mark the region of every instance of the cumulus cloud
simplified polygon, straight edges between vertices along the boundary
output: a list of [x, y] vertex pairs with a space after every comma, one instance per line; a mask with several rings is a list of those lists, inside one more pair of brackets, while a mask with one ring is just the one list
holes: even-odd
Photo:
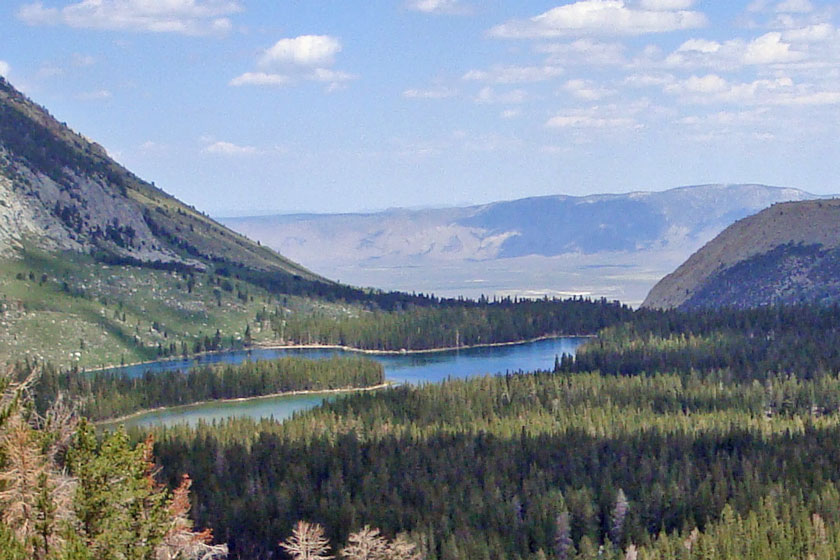
[[819, 43], [838, 38], [838, 29], [833, 25], [825, 22], [797, 28], [785, 30], [783, 34], [783, 38], [789, 41], [803, 43]]
[[308, 81], [326, 84], [327, 92], [343, 88], [347, 82], [357, 79], [356, 75], [346, 72], [329, 68], [334, 64], [336, 55], [342, 50], [341, 42], [335, 37], [324, 35], [302, 35], [294, 38], [283, 38], [262, 52], [257, 61], [258, 71], [246, 72], [230, 80], [229, 85], [237, 87], [244, 86], [290, 86]]
[[76, 28], [174, 33], [193, 35], [222, 34], [233, 28], [229, 16], [242, 10], [239, 0], [169, 0], [163, 1], [135, 0], [82, 0], [61, 8], [45, 7], [41, 1], [22, 5], [17, 13], [18, 18], [30, 25], [65, 25]]
[[524, 83], [546, 81], [557, 77], [563, 74], [563, 69], [557, 66], [549, 65], [542, 66], [495, 66], [488, 70], [470, 70], [463, 76], [463, 80], [479, 81], [502, 84]]
[[832, 105], [840, 103], [840, 90], [818, 89], [812, 84], [797, 84], [789, 77], [784, 76], [771, 79], [760, 79], [748, 82], [732, 82], [714, 73], [704, 76], [692, 76], [688, 79], [675, 81], [663, 88], [666, 93], [678, 96], [683, 101], [688, 103], [703, 104], [723, 103], [762, 106], [809, 106]]
[[457, 89], [442, 86], [425, 89], [410, 89], [403, 91], [403, 96], [410, 99], [442, 99], [454, 97], [458, 94]]
[[9, 74], [11, 69], [10, 65], [6, 62], [2, 60], [0, 60], [0, 77], [8, 77]]
[[791, 44], [782, 41], [780, 32], [772, 32], [764, 35], [747, 44], [744, 54], [744, 62], [747, 64], [768, 64], [790, 62], [803, 58], [803, 54], [791, 51]]
[[798, 62], [806, 58], [806, 54], [795, 49], [792, 43], [784, 40], [781, 32], [769, 32], [750, 41], [734, 39], [722, 43], [703, 39], [691, 39], [686, 41], [665, 59], [665, 64], [670, 67], [687, 68], [703, 67], [732, 70], [747, 65], [772, 65]]
[[259, 154], [260, 150], [252, 146], [242, 145], [238, 145], [230, 142], [222, 141], [216, 141], [206, 146], [203, 151], [209, 154], [226, 156], [231, 157], [250, 156]]
[[703, 27], [707, 21], [705, 16], [702, 12], [679, 9], [687, 4], [676, 0], [649, 0], [647, 9], [643, 4], [638, 8], [628, 5], [622, 0], [580, 0], [573, 3], [557, 7], [526, 20], [513, 20], [490, 29], [490, 35], [499, 38], [545, 38], [589, 34], [634, 35], [682, 30]]
[[303, 35], [293, 38], [285, 38], [278, 41], [271, 47], [265, 50], [259, 60], [259, 66], [266, 67], [288, 64], [307, 66], [328, 66], [333, 64], [335, 55], [341, 51], [342, 47], [338, 39], [324, 35]]

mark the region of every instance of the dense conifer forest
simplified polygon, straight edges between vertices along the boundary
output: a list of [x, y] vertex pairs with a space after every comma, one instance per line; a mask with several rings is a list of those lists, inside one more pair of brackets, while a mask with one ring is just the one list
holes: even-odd
[[632, 313], [629, 307], [605, 300], [591, 300], [582, 298], [529, 300], [515, 300], [508, 298], [492, 302], [483, 298], [479, 300], [444, 301], [435, 306], [412, 306], [397, 312], [384, 312], [377, 310], [351, 317], [325, 319], [317, 314], [306, 317], [288, 315], [279, 309], [266, 316], [278, 338], [298, 344], [320, 344], [348, 346], [361, 349], [395, 351], [403, 349], [417, 350], [512, 342], [526, 340], [548, 335], [570, 335], [593, 334], [607, 326], [630, 320]]
[[283, 423], [233, 420], [217, 425], [162, 430], [156, 448], [169, 485], [185, 471], [195, 476], [195, 516], [229, 543], [234, 558], [277, 558], [284, 554], [279, 546], [300, 519], [321, 525], [329, 542], [340, 543], [367, 524], [389, 537], [404, 535], [429, 559], [570, 558], [714, 559], [835, 558], [840, 554], [840, 450], [835, 443], [840, 437], [840, 360], [831, 339], [840, 315], [838, 308], [789, 308], [693, 313], [638, 312], [625, 324], [609, 327], [579, 353], [579, 360], [559, 359], [557, 372], [521, 373], [344, 397]]
[[[718, 560], [829, 560], [840, 556], [840, 354], [837, 350], [840, 307], [807, 306], [691, 312], [639, 311], [604, 319], [597, 304], [577, 324], [599, 325], [599, 334], [572, 356], [558, 356], [553, 371], [521, 372], [344, 396], [283, 422], [237, 419], [216, 423], [155, 429], [151, 440], [145, 432], [103, 434], [98, 439], [84, 422], [73, 427], [61, 453], [41, 456], [43, 478], [27, 496], [41, 520], [51, 518], [60, 485], [48, 477], [68, 472], [78, 488], [73, 508], [58, 509], [70, 519], [85, 520], [85, 507], [101, 504], [95, 515], [110, 518], [109, 493], [83, 481], [117, 467], [136, 473], [127, 478], [151, 493], [144, 503], [179, 503], [179, 519], [185, 519], [186, 487], [191, 484], [190, 505], [196, 526], [211, 528], [217, 541], [227, 543], [232, 559], [303, 558], [302, 545], [319, 547], [316, 557], [403, 559]], [[44, 420], [70, 396], [87, 415], [103, 415], [175, 400], [257, 394], [291, 387], [380, 382], [382, 370], [361, 357], [322, 366], [285, 360], [131, 379], [45, 371], [39, 382], [33, 376], [14, 425], [10, 412], [0, 423], [0, 509], [5, 517], [15, 515], [9, 501], [15, 465], [14, 426], [26, 433], [64, 433]], [[94, 554], [51, 556], [42, 543], [54, 543], [58, 550], [83, 550], [65, 521], [55, 518], [36, 532], [8, 525], [0, 532], [5, 558], [109, 558], [95, 523], [80, 534]], [[163, 512], [150, 530], [157, 544], [136, 558], [154, 558], [172, 526]], [[50, 442], [59, 436], [45, 435], [28, 441]], [[160, 472], [151, 466], [152, 441]]]

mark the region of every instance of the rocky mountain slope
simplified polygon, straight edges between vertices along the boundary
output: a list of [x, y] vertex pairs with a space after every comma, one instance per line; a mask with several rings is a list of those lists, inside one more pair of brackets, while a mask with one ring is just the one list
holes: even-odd
[[777, 303], [793, 303], [805, 301], [827, 302], [840, 300], [840, 199], [831, 199], [777, 204], [754, 215], [736, 222], [694, 254], [683, 264], [654, 287], [644, 302], [644, 307], [659, 308], [680, 307], [684, 308], [725, 306], [748, 307]]
[[13, 256], [25, 246], [51, 251], [70, 251], [95, 255], [103, 261], [167, 264], [201, 270], [221, 264], [316, 279], [316, 275], [271, 250], [261, 246], [221, 225], [136, 176], [111, 159], [103, 148], [71, 130], [0, 78], [0, 256]]
[[332, 282], [231, 230], [138, 177], [110, 158], [104, 148], [76, 133], [0, 78], [0, 363], [20, 360], [49, 361], [65, 366], [91, 367], [150, 359], [243, 344], [246, 339], [257, 341], [269, 336], [266, 318], [268, 312], [332, 315], [348, 313], [346, 307], [325, 300], [363, 298], [367, 295]]
[[563, 295], [574, 293], [615, 298], [638, 304], [654, 283], [732, 222], [780, 201], [815, 198], [800, 190], [759, 185], [704, 185], [653, 192], [584, 196], [546, 196], [467, 207], [417, 210], [398, 209], [369, 214], [295, 215], [220, 219], [223, 223], [322, 273], [354, 284], [446, 294], [534, 294]]

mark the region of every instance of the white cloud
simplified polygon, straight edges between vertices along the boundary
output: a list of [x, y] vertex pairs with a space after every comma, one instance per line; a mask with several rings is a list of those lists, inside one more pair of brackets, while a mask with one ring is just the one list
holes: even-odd
[[676, 79], [672, 74], [632, 74], [623, 79], [623, 84], [632, 87], [642, 88], [655, 86], [660, 87], [674, 83]]
[[686, 2], [651, 1], [660, 9], [636, 8], [629, 6], [622, 0], [581, 0], [573, 3], [557, 7], [526, 20], [513, 20], [492, 28], [489, 34], [499, 38], [545, 38], [595, 33], [619, 35], [638, 35], [703, 27], [707, 21], [705, 15], [701, 12], [678, 9], [665, 9], [666, 4], [682, 5]]
[[667, 93], [678, 94], [682, 94], [686, 93], [693, 94], [706, 94], [719, 93], [725, 91], [730, 87], [728, 81], [716, 74], [709, 74], [701, 77], [695, 76], [664, 87]]
[[38, 2], [23, 5], [18, 11], [18, 18], [30, 25], [65, 25], [76, 28], [176, 33], [191, 35], [202, 35], [227, 33], [233, 26], [227, 17], [242, 10], [239, 0], [168, 0], [162, 1], [140, 0], [83, 0], [62, 8], [49, 8]]
[[826, 41], [832, 39], [836, 39], [838, 36], [837, 29], [831, 23], [820, 23], [799, 28], [786, 30], [783, 34], [784, 39], [794, 42], [809, 43], [817, 43]]
[[334, 91], [344, 88], [347, 82], [357, 79], [359, 77], [349, 73], [323, 68], [317, 68], [306, 75], [304, 79], [328, 84], [327, 91]]
[[521, 109], [508, 109], [500, 112], [500, 117], [504, 119], [513, 119], [518, 117], [522, 115]]
[[568, 80], [564, 85], [562, 89], [579, 99], [591, 101], [596, 101], [612, 95], [616, 95], [616, 91], [601, 87], [589, 80], [579, 79]]
[[597, 117], [585, 114], [568, 114], [564, 115], [558, 115], [551, 118], [545, 123], [545, 127], [552, 128], [634, 128], [639, 125], [633, 118], [623, 117]]
[[224, 141], [216, 141], [205, 147], [203, 151], [210, 154], [234, 157], [258, 155], [261, 151], [252, 146], [243, 146]]
[[520, 89], [516, 89], [500, 93], [488, 86], [481, 89], [476, 96], [475, 101], [482, 104], [493, 104], [497, 103], [506, 104], [517, 104], [522, 103], [527, 100], [528, 96], [527, 91]]
[[284, 75], [260, 72], [246, 72], [232, 79], [229, 83], [229, 85], [238, 87], [247, 85], [268, 86], [284, 86], [289, 85], [293, 82], [289, 77]]
[[334, 62], [335, 57], [342, 49], [339, 39], [325, 35], [303, 35], [298, 37], [281, 39], [272, 46], [264, 50], [257, 62], [262, 71], [246, 72], [230, 80], [229, 85], [234, 86], [254, 85], [259, 86], [289, 86], [308, 81], [327, 84], [327, 91], [333, 91], [343, 88], [347, 82], [357, 79], [356, 75], [346, 72], [329, 68]]
[[272, 86], [279, 87], [296, 85], [299, 81], [310, 81], [328, 84], [328, 90], [333, 91], [339, 88], [348, 81], [355, 80], [357, 76], [347, 73], [324, 68], [316, 68], [305, 74], [293, 76], [275, 73], [255, 72], [246, 72], [230, 80], [229, 85], [237, 87], [246, 86]]
[[715, 41], [711, 41], [702, 39], [690, 39], [682, 44], [677, 50], [677, 52], [696, 52], [708, 54], [719, 52], [721, 48], [721, 44]]
[[559, 43], [537, 46], [535, 51], [551, 55], [547, 61], [552, 64], [577, 65], [620, 65], [625, 62], [624, 53], [625, 47], [619, 43], [608, 43], [595, 41], [591, 39], [585, 38], [569, 43]]
[[637, 130], [645, 127], [636, 118], [641, 115], [648, 119], [660, 112], [659, 108], [652, 106], [648, 100], [643, 99], [630, 103], [617, 103], [593, 106], [588, 108], [571, 110], [559, 113], [547, 120], [545, 124], [545, 128], [560, 129], [576, 129], [581, 130], [590, 129]]
[[557, 66], [546, 65], [544, 66], [495, 66], [488, 70], [471, 70], [464, 74], [463, 79], [466, 80], [479, 81], [502, 84], [524, 83], [546, 81], [557, 77], [563, 74], [563, 69]]
[[278, 41], [271, 47], [265, 50], [259, 61], [259, 66], [266, 67], [288, 64], [307, 66], [328, 66], [333, 64], [335, 55], [341, 51], [342, 47], [340, 41], [334, 37], [323, 35], [304, 35], [293, 38], [285, 38]]
[[694, 76], [682, 81], [678, 81], [664, 87], [664, 92], [679, 96], [683, 102], [702, 104], [731, 103], [764, 106], [786, 106], [831, 105], [840, 103], [840, 90], [821, 90], [810, 84], [796, 84], [791, 78], [783, 76], [772, 79], [760, 79], [749, 82], [731, 82], [715, 74], [710, 74], [702, 77]]
[[7, 62], [0, 60], [0, 77], [7, 77], [9, 74], [11, 69], [10, 65]]
[[410, 99], [441, 99], [454, 97], [458, 94], [458, 90], [448, 87], [440, 86], [427, 89], [410, 89], [403, 91], [403, 96]]
[[803, 58], [803, 54], [791, 51], [791, 44], [781, 41], [781, 34], [777, 32], [770, 32], [756, 39], [747, 45], [743, 59], [746, 64], [769, 64], [791, 62]]
[[408, 9], [428, 13], [453, 14], [461, 14], [468, 13], [469, 9], [458, 0], [410, 0], [407, 4]]
[[689, 125], [706, 125], [711, 124], [721, 126], [728, 126], [746, 124], [756, 124], [766, 122], [768, 118], [769, 108], [762, 108], [754, 109], [743, 111], [721, 111], [703, 116], [691, 116], [682, 118], [678, 120], [678, 124]]
[[641, 0], [640, 5], [643, 9], [655, 11], [662, 11], [685, 10], [689, 8], [694, 4], [694, 0]]
[[686, 41], [664, 60], [666, 66], [678, 68], [690, 68], [705, 67], [719, 70], [733, 70], [748, 65], [770, 65], [787, 64], [801, 61], [806, 58], [806, 53], [793, 49], [793, 44], [784, 40], [780, 32], [769, 32], [750, 41], [735, 39], [721, 43], [703, 39], [691, 39]]

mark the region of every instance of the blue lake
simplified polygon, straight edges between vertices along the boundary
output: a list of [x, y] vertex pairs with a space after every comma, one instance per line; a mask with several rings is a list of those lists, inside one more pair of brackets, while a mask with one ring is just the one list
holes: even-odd
[[[449, 378], [465, 378], [489, 374], [523, 371], [545, 370], [553, 368], [555, 355], [574, 354], [577, 347], [589, 339], [571, 337], [548, 339], [519, 344], [434, 352], [398, 354], [364, 354], [383, 364], [386, 378], [390, 382], [412, 384], [437, 383]], [[286, 419], [296, 412], [316, 406], [328, 398], [336, 398], [335, 394], [329, 396], [312, 394], [280, 397], [269, 397], [230, 402], [217, 402], [171, 408], [134, 417], [124, 422], [125, 426], [169, 425], [181, 423], [195, 424], [199, 421], [209, 422], [230, 417], [240, 417]], [[299, 356], [314, 359], [327, 358], [336, 355], [360, 355], [348, 350], [308, 348], [281, 349], [257, 349], [204, 355], [193, 359], [165, 361], [113, 369], [131, 375], [141, 375], [147, 371], [157, 372], [186, 369], [198, 365], [225, 363], [241, 363], [247, 360], [269, 360], [284, 356]]]

